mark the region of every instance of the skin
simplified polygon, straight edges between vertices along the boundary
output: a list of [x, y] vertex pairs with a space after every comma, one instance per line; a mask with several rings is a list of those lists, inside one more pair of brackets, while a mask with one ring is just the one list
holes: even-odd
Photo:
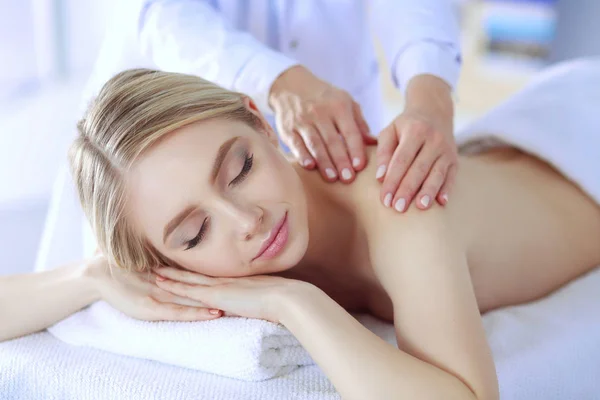
[[[404, 110], [378, 135], [379, 141], [376, 156], [377, 171], [373, 175], [382, 183], [380, 201], [387, 207], [391, 207], [400, 213], [406, 211], [414, 199], [417, 207], [423, 210], [430, 209], [434, 199], [441, 205], [445, 205], [455, 179], [457, 163], [457, 151], [453, 136], [453, 116], [454, 110], [450, 86], [439, 77], [423, 73], [411, 79], [406, 89]], [[275, 113], [277, 128], [283, 141], [290, 149], [297, 163], [310, 170], [316, 167], [325, 181], [334, 182], [339, 180], [345, 183], [353, 182], [357, 173], [367, 166], [369, 152], [366, 146], [378, 143], [370, 134], [359, 104], [346, 92], [320, 79], [302, 66], [294, 66], [281, 74], [274, 82], [270, 91], [269, 102]]]

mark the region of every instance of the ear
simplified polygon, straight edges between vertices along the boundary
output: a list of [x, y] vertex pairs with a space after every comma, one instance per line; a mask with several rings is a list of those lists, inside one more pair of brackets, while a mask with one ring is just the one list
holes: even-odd
[[261, 124], [260, 131], [265, 134], [270, 142], [277, 147], [279, 147], [279, 141], [276, 133], [260, 111], [257, 106], [255, 102], [248, 96], [244, 96], [243, 99], [244, 104], [249, 111], [251, 112], [260, 120]]

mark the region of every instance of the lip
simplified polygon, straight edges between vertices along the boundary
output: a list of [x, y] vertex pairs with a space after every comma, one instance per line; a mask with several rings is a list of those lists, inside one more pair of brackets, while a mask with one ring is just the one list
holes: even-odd
[[288, 239], [288, 218], [287, 220], [288, 213], [286, 212], [283, 217], [272, 229], [268, 238], [264, 240], [259, 251], [253, 260], [260, 259], [270, 259], [275, 257], [282, 251], [286, 244]]

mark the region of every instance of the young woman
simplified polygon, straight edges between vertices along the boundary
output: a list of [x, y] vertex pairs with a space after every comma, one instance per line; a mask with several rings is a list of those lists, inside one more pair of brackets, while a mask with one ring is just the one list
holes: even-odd
[[[352, 185], [333, 185], [323, 182], [320, 176], [288, 162], [278, 149], [276, 136], [250, 99], [192, 76], [147, 70], [128, 70], [114, 77], [105, 86], [79, 125], [80, 134], [71, 150], [71, 165], [84, 211], [91, 222], [104, 255], [68, 270], [54, 282], [54, 313], [44, 320], [34, 315], [20, 316], [24, 309], [13, 309], [13, 315], [28, 328], [13, 328], [12, 336], [48, 326], [48, 320], [74, 311], [100, 298], [136, 317], [151, 319], [202, 319], [230, 314], [282, 323], [296, 336], [345, 399], [384, 398], [447, 399], [495, 399], [499, 396], [495, 370], [479, 313], [539, 298], [600, 263], [600, 208], [586, 194], [543, 161], [509, 147], [461, 158], [456, 185], [445, 208], [434, 204], [426, 213], [412, 207], [402, 214], [385, 207], [374, 207], [380, 186], [373, 178], [376, 166], [370, 164]], [[395, 349], [359, 324], [348, 312], [368, 312], [395, 323], [399, 348]], [[112, 270], [121, 287], [105, 274], [107, 262], [114, 266]], [[400, 198], [385, 203], [401, 208]], [[194, 306], [206, 306], [201, 316]]]

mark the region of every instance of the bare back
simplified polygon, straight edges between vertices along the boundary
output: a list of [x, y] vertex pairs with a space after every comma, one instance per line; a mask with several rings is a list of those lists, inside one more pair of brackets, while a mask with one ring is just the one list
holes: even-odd
[[475, 156], [461, 157], [460, 173], [453, 200], [456, 226], [465, 236], [469, 264], [473, 282], [480, 307], [483, 311], [501, 306], [529, 301], [544, 295], [592, 268], [600, 263], [600, 207], [577, 187], [545, 162], [512, 148], [495, 150]]
[[[473, 156], [460, 156], [458, 177], [445, 211], [450, 218], [452, 230], [465, 250], [479, 309], [483, 312], [499, 307], [531, 301], [547, 294], [594, 267], [600, 264], [600, 207], [576, 186], [543, 161], [512, 148], [504, 148]], [[354, 234], [352, 250], [344, 257], [329, 259], [318, 276], [296, 277], [314, 282], [347, 309], [355, 311], [368, 311], [384, 319], [392, 320], [392, 304], [381, 284], [375, 277], [370, 259], [368, 242], [369, 232], [359, 227]], [[325, 183], [318, 175], [301, 170], [306, 181], [331, 195], [341, 205], [347, 206], [352, 214], [363, 220], [372, 220], [382, 209], [380, 202], [380, 184], [374, 179], [375, 167], [372, 161], [351, 185]], [[401, 228], [407, 216], [388, 209], [379, 224], [394, 224]], [[428, 213], [412, 205], [407, 213]], [[369, 159], [375, 159], [375, 147], [369, 149]], [[378, 224], [370, 229], [383, 229]], [[393, 253], [395, 249], [383, 249]]]

